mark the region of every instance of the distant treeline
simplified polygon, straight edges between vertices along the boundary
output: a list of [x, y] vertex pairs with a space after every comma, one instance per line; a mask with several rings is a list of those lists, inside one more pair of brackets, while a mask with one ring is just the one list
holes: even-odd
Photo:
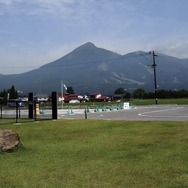
[[[114, 94], [118, 95], [123, 95], [123, 98], [127, 98], [144, 99], [154, 99], [155, 97], [155, 92], [146, 92], [144, 89], [140, 88], [139, 88], [135, 90], [131, 93], [126, 90], [123, 88], [119, 88], [115, 90]], [[188, 91], [184, 89], [180, 90], [167, 90], [161, 89], [163, 90], [157, 90], [156, 95], [157, 98], [162, 99], [179, 98], [188, 98]]]
[[4, 90], [0, 92], [0, 98], [1, 102], [6, 103], [8, 98], [13, 99], [17, 99], [18, 97], [18, 92], [13, 85], [10, 89]]
[[[135, 90], [131, 93], [123, 88], [119, 88], [115, 90], [114, 95], [117, 95], [123, 98], [145, 99], [154, 99], [155, 97], [155, 92], [146, 92], [144, 89], [140, 88], [139, 88]], [[181, 90], [167, 90], [161, 89], [163, 90], [157, 90], [156, 95], [157, 98], [160, 99], [181, 98], [188, 98], [188, 90], [183, 89]], [[16, 99], [19, 97], [18, 92], [13, 85], [10, 89], [6, 90], [0, 92], [0, 100], [2, 103], [6, 103], [8, 98], [12, 99]], [[73, 89], [74, 88], [70, 87], [70, 93], [74, 93]]]
[[[188, 98], [188, 91], [183, 89], [181, 90], [167, 90], [161, 89], [163, 90], [158, 90], [156, 93], [156, 97], [160, 99], [179, 98]], [[155, 98], [155, 92], [146, 92], [146, 91], [142, 89], [138, 89], [134, 91], [132, 95], [133, 98], [137, 98], [150, 99]]]

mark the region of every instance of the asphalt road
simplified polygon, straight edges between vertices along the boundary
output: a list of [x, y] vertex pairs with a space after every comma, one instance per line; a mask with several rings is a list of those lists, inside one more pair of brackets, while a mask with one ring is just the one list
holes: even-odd
[[[142, 106], [136, 107], [126, 110], [120, 110], [108, 111], [102, 112], [102, 110], [98, 112], [87, 113], [87, 119], [91, 119], [110, 120], [129, 120], [150, 121], [154, 120], [159, 121], [188, 121], [188, 106], [170, 105], [154, 105], [150, 106]], [[73, 112], [75, 114], [63, 114], [59, 115], [60, 119], [85, 119], [85, 114], [83, 113], [78, 114]]]

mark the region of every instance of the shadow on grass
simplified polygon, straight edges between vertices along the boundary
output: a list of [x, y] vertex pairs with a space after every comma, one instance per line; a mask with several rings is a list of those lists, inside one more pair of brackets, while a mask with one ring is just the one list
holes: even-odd
[[0, 127], [4, 125], [9, 125], [14, 124], [14, 125], [18, 124], [27, 123], [40, 121], [53, 120], [50, 118], [41, 118], [33, 119], [23, 118], [19, 119], [11, 118], [3, 118], [1, 119], [0, 120]]

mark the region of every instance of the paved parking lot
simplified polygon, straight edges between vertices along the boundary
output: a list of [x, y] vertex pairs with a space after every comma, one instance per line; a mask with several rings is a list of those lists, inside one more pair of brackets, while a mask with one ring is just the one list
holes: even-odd
[[[162, 121], [188, 121], [188, 106], [170, 105], [153, 105], [149, 106], [142, 106], [131, 108], [127, 110], [121, 110], [107, 111], [103, 112], [101, 111], [97, 112], [87, 113], [87, 119], [95, 119], [114, 120], [141, 120], [145, 121], [149, 120], [149, 121], [153, 120]], [[79, 114], [77, 113], [72, 114], [74, 115], [67, 114], [63, 114], [59, 115], [60, 119], [83, 119], [85, 118], [85, 114], [83, 112]]]
[[[85, 118], [89, 119], [110, 120], [131, 120], [146, 121], [150, 121], [154, 120], [159, 121], [188, 121], [188, 104], [187, 106], [179, 105], [152, 105], [148, 106], [143, 106], [131, 107], [130, 109], [124, 110], [119, 110], [115, 109], [112, 111], [108, 110], [103, 112], [101, 108], [98, 112], [94, 112], [94, 109], [90, 110], [90, 112], [86, 114], [84, 113], [84, 109], [77, 109], [69, 110], [65, 109], [61, 110], [58, 110], [58, 118], [61, 119], [85, 119]], [[6, 118], [12, 117], [12, 118], [16, 117], [16, 111], [14, 110], [6, 110], [4, 111], [3, 112], [3, 117]], [[45, 110], [43, 115], [38, 115], [37, 118], [45, 119], [51, 119], [52, 117], [52, 111], [50, 110]], [[28, 116], [28, 110], [21, 110], [20, 115], [21, 113], [21, 118], [27, 118]]]

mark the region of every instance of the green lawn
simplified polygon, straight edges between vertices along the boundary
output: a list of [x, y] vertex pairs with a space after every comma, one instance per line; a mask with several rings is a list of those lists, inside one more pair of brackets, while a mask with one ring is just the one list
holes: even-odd
[[[158, 104], [158, 105], [169, 104], [185, 105], [188, 105], [188, 98], [180, 98], [178, 99], [159, 99], [157, 100]], [[133, 99], [135, 100], [131, 100], [130, 103], [134, 105], [152, 105], [156, 104], [155, 101], [156, 103], [155, 99]]]
[[14, 124], [15, 120], [0, 120], [0, 129], [12, 129], [19, 133], [23, 147], [15, 152], [9, 153], [0, 153], [0, 187], [43, 187], [48, 187], [52, 188], [65, 187], [120, 187], [153, 188], [157, 187], [164, 188], [178, 188], [188, 187], [188, 122], [165, 122], [145, 121], [147, 122], [115, 121], [71, 120], [43, 121], [39, 122], [26, 122], [19, 124]]
[[[116, 101], [108, 102], [95, 102], [77, 103], [74, 104], [68, 103], [63, 104], [64, 108], [68, 108], [70, 106], [74, 108], [74, 107], [85, 108], [87, 106], [95, 108], [97, 106], [101, 106], [106, 105], [104, 106], [118, 105], [123, 103], [124, 102], [128, 102], [131, 104], [129, 105], [134, 105], [138, 106], [143, 105], [155, 105], [156, 103], [155, 99], [132, 99], [128, 100], [123, 100], [120, 102], [114, 102]], [[165, 105], [163, 104], [170, 105], [176, 104], [179, 105], [188, 105], [188, 98], [180, 98], [176, 99], [158, 99], [158, 105]], [[61, 103], [59, 103], [58, 106], [60, 108], [62, 107]]]

